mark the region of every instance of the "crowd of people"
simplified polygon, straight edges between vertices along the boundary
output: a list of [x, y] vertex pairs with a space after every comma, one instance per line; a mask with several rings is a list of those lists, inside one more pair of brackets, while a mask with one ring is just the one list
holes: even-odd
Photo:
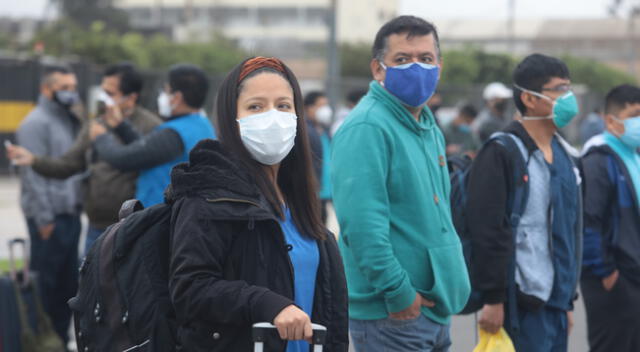
[[[327, 326], [326, 351], [347, 351], [350, 344], [358, 351], [448, 351], [455, 336], [450, 335], [451, 316], [463, 312], [479, 312], [479, 327], [493, 335], [504, 329], [518, 352], [568, 351], [574, 305], [580, 291], [586, 308], [590, 351], [640, 351], [640, 88], [632, 85], [613, 87], [602, 103], [601, 114], [590, 115], [581, 131], [585, 146], [579, 152], [559, 134], [579, 113], [568, 66], [560, 59], [541, 54], [528, 55], [514, 69], [511, 88], [494, 81], [483, 90], [484, 109], [464, 103], [452, 121], [441, 128], [431, 108], [444, 65], [437, 30], [431, 23], [413, 16], [400, 16], [386, 23], [373, 39], [371, 71], [369, 90], [349, 92], [346, 107], [333, 112], [323, 91], [302, 92], [294, 73], [278, 58], [254, 57], [238, 63], [219, 88], [212, 122], [201, 112], [210, 88], [206, 74], [194, 65], [178, 64], [170, 69], [158, 101], [158, 115], [138, 105], [144, 79], [133, 65], [121, 63], [106, 68], [102, 79], [99, 116], [88, 120], [72, 112], [79, 99], [74, 72], [65, 67], [52, 67], [43, 75], [38, 106], [24, 119], [17, 133], [17, 145], [8, 146], [8, 157], [21, 167], [21, 203], [31, 237], [32, 269], [40, 273], [44, 304], [59, 336], [67, 342], [71, 314], [66, 301], [77, 292], [80, 215], [84, 210], [90, 221], [84, 253], [111, 223], [117, 222], [121, 202], [136, 197], [146, 207], [165, 202], [169, 189], [172, 201], [169, 288], [177, 320], [176, 340], [183, 351], [250, 351], [252, 323], [273, 322], [280, 338], [268, 339], [268, 351], [309, 351], [313, 322]], [[463, 183], [453, 182], [446, 158], [464, 155], [470, 162]], [[332, 201], [341, 231], [335, 236], [326, 229], [327, 213]], [[452, 205], [452, 191], [464, 193], [464, 202]], [[516, 106], [515, 117], [507, 113], [510, 101]]]

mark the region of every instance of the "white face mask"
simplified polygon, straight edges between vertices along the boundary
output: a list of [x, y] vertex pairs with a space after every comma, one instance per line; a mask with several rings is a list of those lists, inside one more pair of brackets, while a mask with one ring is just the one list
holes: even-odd
[[157, 99], [158, 112], [160, 116], [164, 118], [168, 118], [172, 116], [172, 112], [174, 108], [174, 106], [172, 106], [170, 102], [171, 98], [171, 95], [166, 93], [165, 91], [162, 91], [159, 95]]
[[321, 125], [324, 126], [329, 126], [331, 123], [333, 112], [330, 106], [329, 105], [325, 105], [317, 109], [315, 117], [317, 122]]
[[297, 121], [297, 116], [294, 114], [273, 109], [266, 112], [252, 115], [238, 120], [241, 138], [243, 143], [254, 159], [263, 164], [268, 165], [274, 165], [282, 161], [289, 153], [293, 147], [296, 135]]

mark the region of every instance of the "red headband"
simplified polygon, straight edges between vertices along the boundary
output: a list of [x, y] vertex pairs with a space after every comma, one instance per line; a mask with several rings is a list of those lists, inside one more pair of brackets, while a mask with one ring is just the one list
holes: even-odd
[[283, 62], [276, 58], [256, 57], [246, 61], [243, 66], [238, 79], [238, 83], [242, 82], [246, 76], [255, 71], [262, 68], [270, 68], [282, 73], [286, 74], [285, 68]]

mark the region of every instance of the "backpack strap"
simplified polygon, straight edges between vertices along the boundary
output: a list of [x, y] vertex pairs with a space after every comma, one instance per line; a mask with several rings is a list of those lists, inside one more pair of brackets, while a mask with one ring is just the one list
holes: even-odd
[[121, 207], [119, 211], [119, 220], [123, 220], [124, 219], [135, 212], [145, 209], [143, 205], [139, 200], [135, 199], [129, 199], [124, 202]]
[[529, 181], [528, 166], [531, 156], [522, 141], [514, 135], [509, 133], [498, 132], [492, 135], [489, 141], [494, 141], [502, 145], [509, 153], [510, 159], [513, 163], [513, 186], [512, 193], [508, 201], [509, 220], [512, 229], [514, 248], [513, 254], [509, 264], [507, 292], [508, 299], [507, 314], [509, 326], [509, 330], [513, 333], [519, 332], [519, 326], [517, 310], [517, 292], [515, 279], [516, 263], [516, 256], [515, 245], [518, 227], [523, 214], [525, 213], [529, 192]]

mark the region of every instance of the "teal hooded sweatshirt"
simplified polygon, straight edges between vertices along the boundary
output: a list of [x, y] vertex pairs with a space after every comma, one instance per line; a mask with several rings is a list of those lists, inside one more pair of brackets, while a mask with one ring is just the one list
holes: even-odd
[[350, 114], [333, 139], [332, 152], [332, 178], [335, 208], [341, 230], [339, 243], [344, 262], [349, 292], [349, 314], [352, 319], [369, 320], [386, 318], [390, 313], [402, 311], [412, 305], [417, 292], [436, 303], [434, 308], [422, 307], [422, 314], [441, 324], [449, 324], [450, 316], [460, 311], [466, 304], [470, 291], [470, 285], [459, 239], [452, 222], [449, 202], [450, 184], [446, 162], [443, 136], [430, 110], [425, 106], [418, 122], [396, 97], [391, 94], [376, 81], [372, 81], [368, 92]]

